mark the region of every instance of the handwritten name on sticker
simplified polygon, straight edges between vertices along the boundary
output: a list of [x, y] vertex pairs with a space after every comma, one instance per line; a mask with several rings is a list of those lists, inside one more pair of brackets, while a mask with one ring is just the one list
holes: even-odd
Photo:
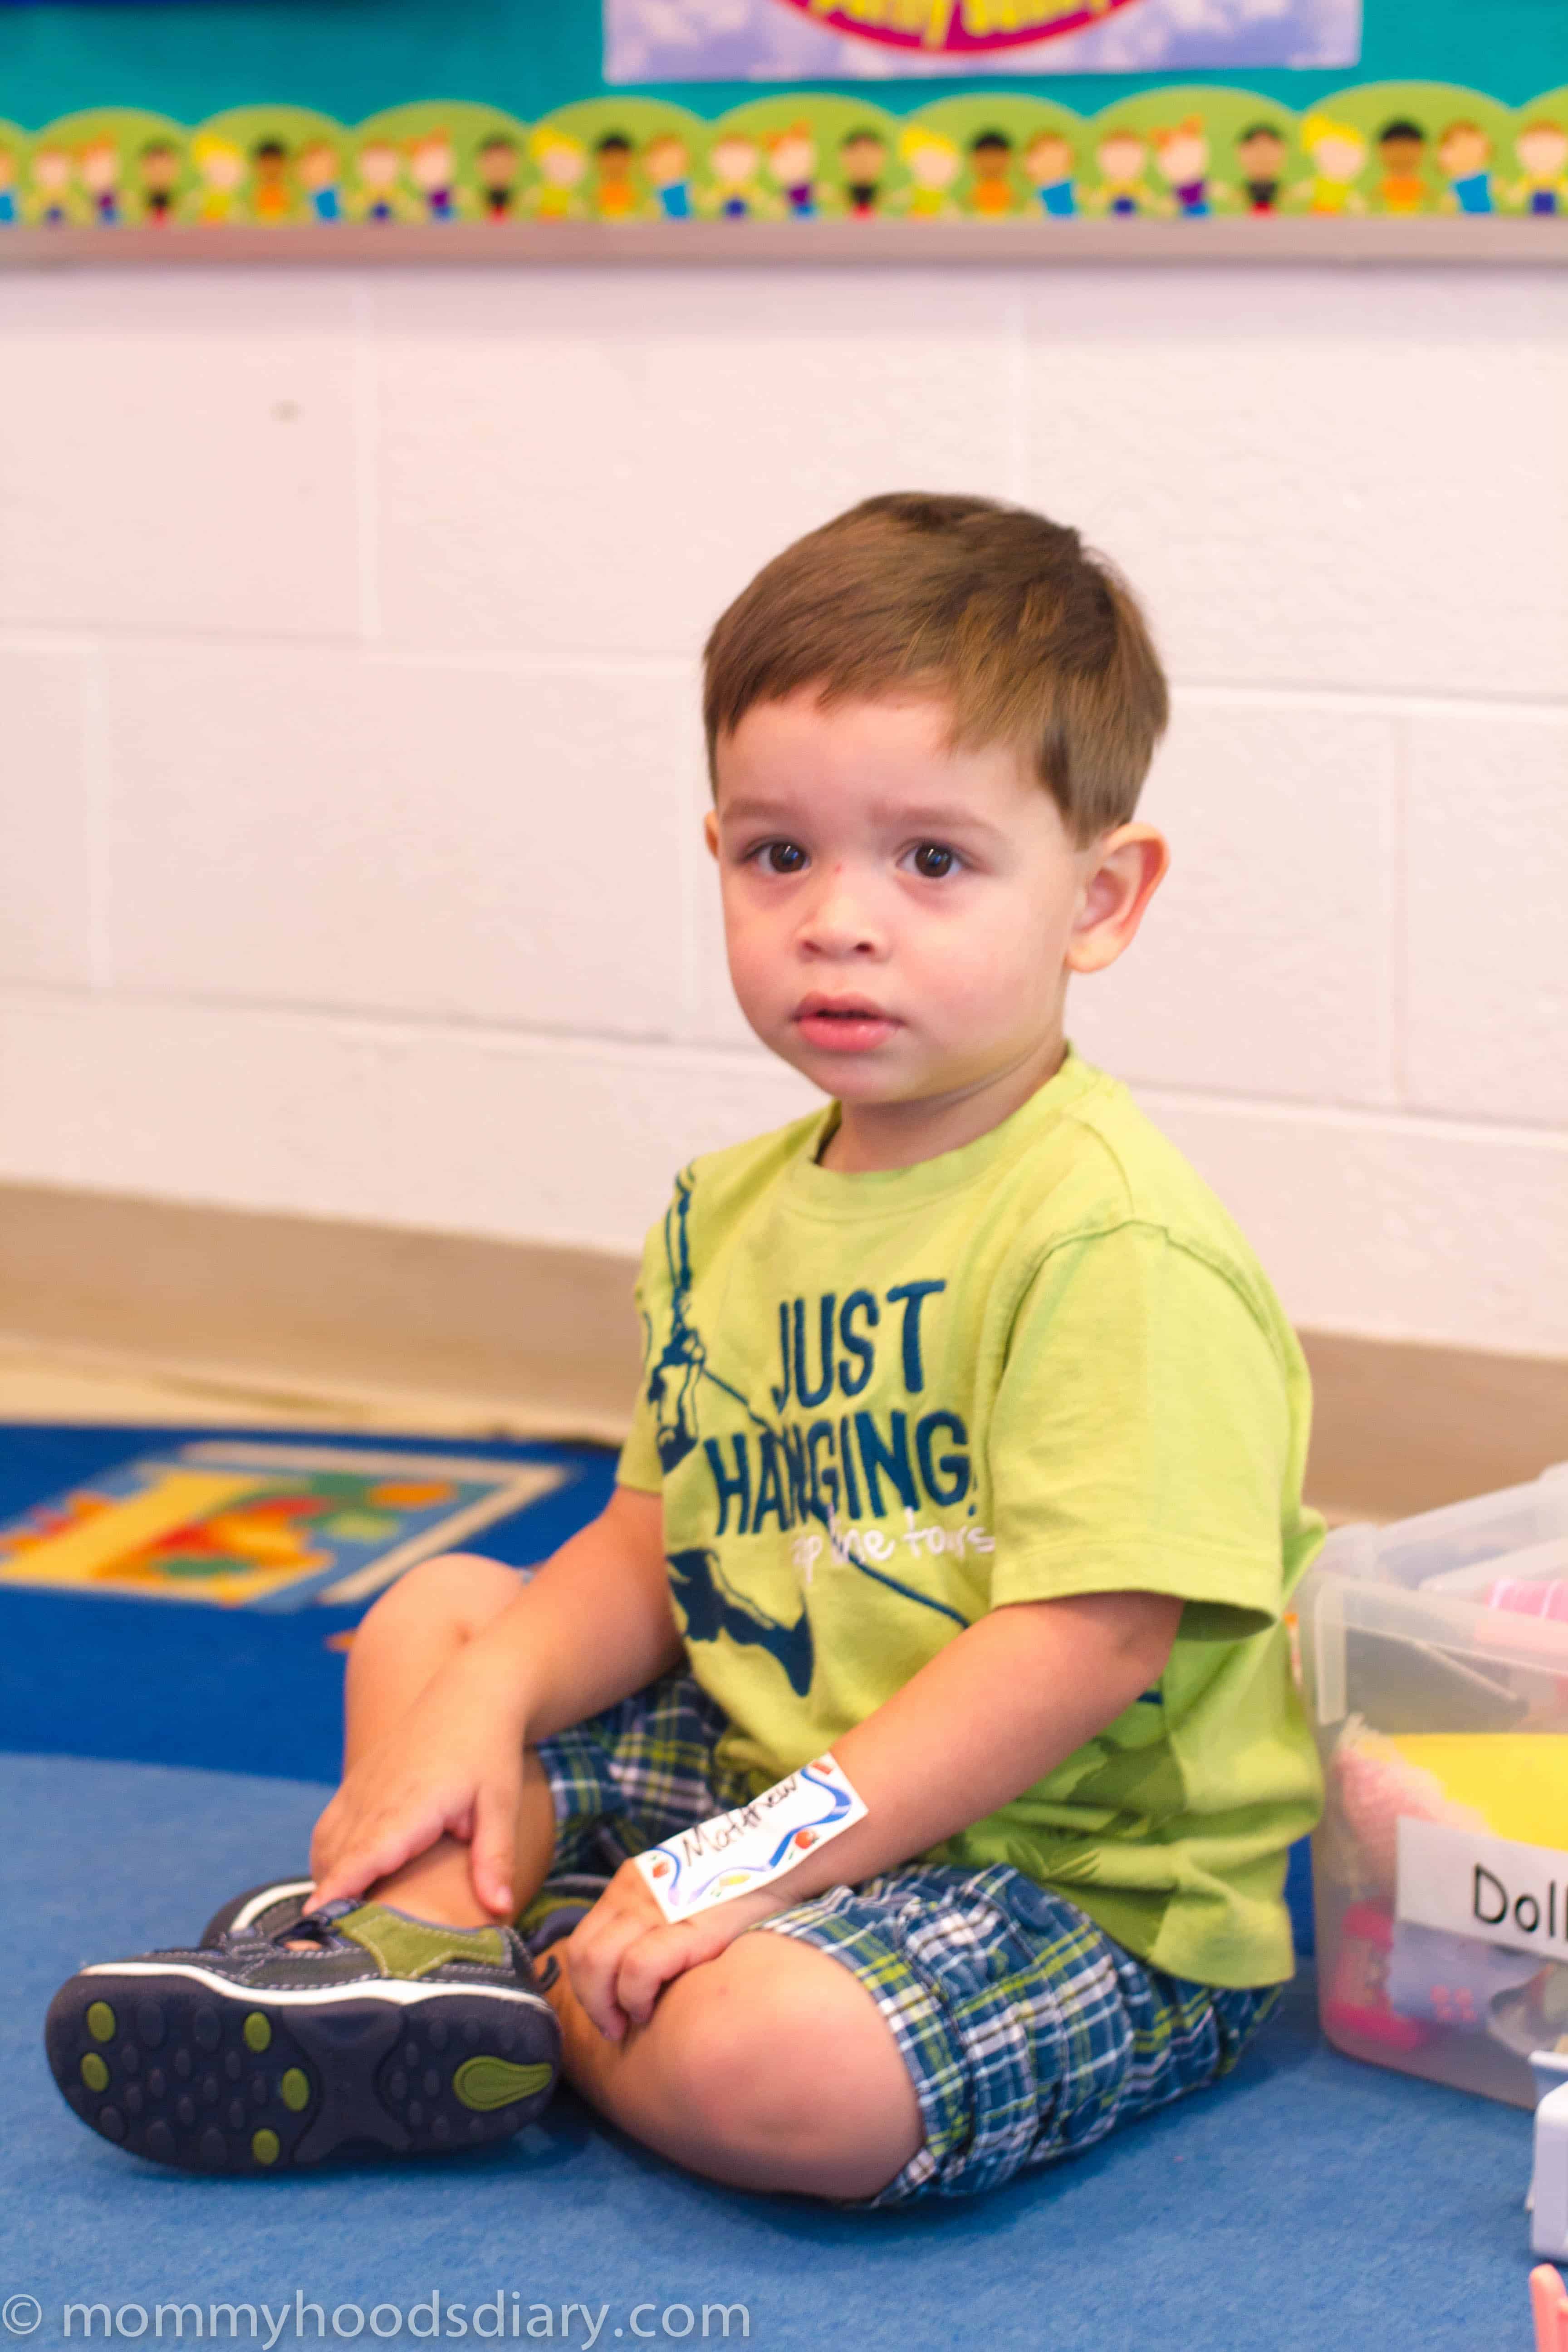
[[831, 1754], [825, 1754], [771, 1787], [745, 1805], [689, 1829], [635, 1858], [666, 1919], [677, 1923], [710, 1906], [769, 1884], [795, 1866], [806, 1852], [839, 1834], [866, 1815], [867, 1808]]

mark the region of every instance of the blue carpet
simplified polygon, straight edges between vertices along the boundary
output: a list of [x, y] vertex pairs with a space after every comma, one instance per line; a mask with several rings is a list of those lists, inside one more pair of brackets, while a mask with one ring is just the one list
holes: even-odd
[[[869, 2217], [730, 2194], [687, 2178], [605, 2129], [567, 2095], [521, 2141], [481, 2158], [237, 2183], [189, 2179], [129, 2159], [86, 2134], [59, 2101], [41, 2058], [41, 2016], [55, 1985], [80, 1963], [189, 1937], [222, 1895], [300, 1862], [336, 1759], [342, 1660], [322, 1641], [358, 1613], [315, 1607], [292, 1615], [0, 1589], [0, 1914], [9, 1932], [0, 1972], [0, 2298], [35, 2294], [44, 2313], [30, 2344], [62, 2344], [66, 2302], [110, 2303], [125, 2340], [156, 2303], [265, 2305], [255, 2341], [282, 2347], [352, 2336], [358, 2308], [394, 2343], [502, 2335], [507, 2342], [717, 2341], [742, 2336], [772, 2352], [934, 2352], [949, 2346], [1113, 2352], [1528, 2352], [1527, 2116], [1339, 2058], [1317, 2037], [1310, 1971], [1230, 2083], [1135, 2129], [1078, 2163], [975, 2203]], [[0, 1427], [0, 1523], [148, 1444], [211, 1432]], [[569, 1483], [482, 1538], [485, 1551], [520, 1564], [541, 1558], [602, 1506], [614, 1459], [598, 1449], [463, 1444], [463, 1453], [564, 1462]], [[1299, 1926], [1309, 1917], [1300, 1853], [1291, 1886]]]
[[[0, 2075], [6, 2086], [0, 2164], [0, 2294], [34, 2293], [45, 2308], [33, 2345], [60, 2344], [63, 2302], [108, 2300], [115, 2309], [173, 2301], [293, 2304], [336, 2305], [423, 2307], [412, 2336], [383, 2308], [376, 2326], [405, 2347], [428, 2329], [438, 2289], [443, 2341], [454, 2331], [450, 2304], [501, 2305], [507, 2341], [520, 2341], [547, 2340], [585, 2345], [592, 2322], [563, 2304], [608, 2306], [598, 2341], [634, 2343], [634, 2324], [668, 2344], [708, 2305], [742, 2305], [763, 2352], [931, 2352], [948, 2347], [1061, 2352], [1527, 2352], [1526, 2116], [1341, 2059], [1317, 2039], [1306, 1979], [1227, 2084], [1130, 2131], [1083, 2160], [975, 2203], [869, 2217], [728, 2193], [689, 2179], [609, 2133], [563, 2096], [539, 2128], [484, 2157], [237, 2183], [191, 2179], [130, 2159], [89, 2136], [62, 2105], [44, 2068], [38, 2029], [50, 1991], [76, 1965], [193, 1933], [216, 1896], [300, 1858], [323, 1789], [296, 1782], [62, 1758], [0, 1757], [0, 1806], [8, 1828], [0, 1876], [6, 1934], [0, 2017]], [[277, 2341], [289, 2352], [301, 2340], [291, 2317]]]

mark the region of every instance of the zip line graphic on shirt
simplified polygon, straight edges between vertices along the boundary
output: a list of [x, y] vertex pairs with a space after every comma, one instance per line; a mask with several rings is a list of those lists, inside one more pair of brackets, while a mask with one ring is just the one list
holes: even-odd
[[[806, 1412], [825, 1403], [833, 1385], [835, 1329], [847, 1354], [837, 1369], [843, 1394], [857, 1396], [871, 1377], [881, 1303], [869, 1290], [820, 1300], [821, 1361], [816, 1381], [805, 1379], [805, 1301], [780, 1302], [781, 1386], [771, 1391], [779, 1423], [759, 1414], [745, 1393], [714, 1369], [692, 1316], [689, 1213], [693, 1180], [689, 1168], [680, 1173], [662, 1232], [671, 1302], [668, 1337], [650, 1364], [647, 1397], [655, 1412], [659, 1465], [667, 1475], [701, 1445], [713, 1478], [719, 1536], [728, 1531], [733, 1508], [736, 1534], [758, 1533], [771, 1517], [784, 1535], [810, 1520], [826, 1528], [836, 1559], [911, 1603], [967, 1627], [962, 1612], [902, 1581], [867, 1558], [835, 1528], [839, 1496], [858, 1515], [863, 1483], [875, 1515], [882, 1516], [882, 1478], [901, 1497], [910, 1526], [921, 1488], [931, 1502], [952, 1505], [969, 1492], [969, 1470], [966, 1431], [955, 1413], [938, 1411], [918, 1419], [911, 1446], [908, 1414], [895, 1411], [884, 1435], [868, 1412], [792, 1425], [782, 1418], [792, 1394]], [[739, 1644], [761, 1647], [776, 1660], [797, 1696], [809, 1691], [816, 1661], [805, 1599], [793, 1622], [775, 1618], [729, 1583], [716, 1551], [694, 1545], [668, 1555], [673, 1590], [692, 1641], [712, 1641], [723, 1633]], [[924, 1390], [919, 1321], [925, 1300], [947, 1287], [942, 1280], [897, 1285], [883, 1297], [902, 1310], [901, 1351], [905, 1389], [915, 1396]], [[729, 1462], [718, 1439], [700, 1433], [698, 1404], [705, 1382], [739, 1405], [751, 1429], [731, 1433]]]

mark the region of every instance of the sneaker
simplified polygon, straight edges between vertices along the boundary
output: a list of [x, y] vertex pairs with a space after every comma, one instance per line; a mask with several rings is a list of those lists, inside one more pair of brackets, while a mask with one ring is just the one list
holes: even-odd
[[268, 1883], [246, 1891], [222, 1906], [205, 1926], [199, 1940], [203, 1948], [220, 1947], [231, 1935], [271, 1937], [293, 1927], [307, 1910], [313, 1883], [309, 1876]]
[[[517, 1919], [516, 1929], [531, 1958], [538, 1961], [551, 1948], [569, 1937], [599, 1899], [610, 1883], [607, 1878], [584, 1874], [564, 1874], [547, 1881]], [[554, 1963], [551, 1962], [541, 1974], [541, 1981], [547, 1985], [554, 1981]]]
[[557, 2081], [562, 2035], [521, 1939], [508, 1927], [450, 1929], [380, 1905], [342, 1901], [303, 1915], [270, 1935], [230, 1934], [225, 1944], [90, 1966], [56, 1994], [45, 2026], [48, 2063], [63, 2095], [83, 2122], [128, 2151], [189, 2170], [248, 2174], [313, 2165], [344, 2146], [418, 2155], [484, 2145], [514, 2134], [542, 2110]]
[[[199, 1938], [202, 1948], [218, 1948], [231, 1937], [275, 1937], [285, 1934], [306, 1913], [313, 1883], [308, 1876], [261, 1884], [230, 1899], [208, 1920]], [[574, 1873], [550, 1879], [515, 1921], [516, 1931], [533, 1958], [570, 1935], [611, 1884], [606, 1876]]]

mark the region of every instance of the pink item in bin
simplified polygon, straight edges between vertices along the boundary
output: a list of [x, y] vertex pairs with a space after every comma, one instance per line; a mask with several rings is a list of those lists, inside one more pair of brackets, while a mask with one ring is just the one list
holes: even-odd
[[1391, 1741], [1353, 1715], [1346, 1723], [1334, 1749], [1331, 1767], [1337, 1787], [1340, 1814], [1354, 1845], [1353, 1864], [1357, 1881], [1367, 1892], [1393, 1895], [1397, 1872], [1397, 1823], [1404, 1817], [1482, 1831], [1488, 1826], [1479, 1813], [1450, 1800], [1434, 1774], [1405, 1760]]
[[1550, 2263], [1541, 2263], [1531, 2270], [1529, 2280], [1534, 2325], [1536, 2352], [1568, 2352], [1568, 2295], [1559, 2271]]
[[1405, 2053], [1419, 2049], [1433, 2040], [1436, 2029], [1428, 2023], [1396, 2013], [1390, 2005], [1387, 1982], [1394, 1925], [1390, 1912], [1373, 1902], [1360, 1902], [1349, 1906], [1343, 1916], [1332, 1981], [1324, 2002], [1323, 2016], [1327, 2027]]
[[1568, 1622], [1568, 1581], [1558, 1580], [1533, 1580], [1501, 1576], [1486, 1590], [1483, 1604], [1490, 1608], [1559, 1622]]

